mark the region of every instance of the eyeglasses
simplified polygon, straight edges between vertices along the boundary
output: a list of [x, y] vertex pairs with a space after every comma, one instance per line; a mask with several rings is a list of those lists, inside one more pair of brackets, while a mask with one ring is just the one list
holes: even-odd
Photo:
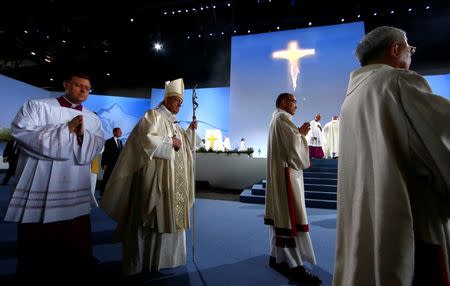
[[297, 101], [294, 99], [287, 98], [287, 100], [293, 102], [295, 105]]
[[71, 84], [76, 87], [80, 89], [84, 89], [88, 91], [90, 93], [92, 91], [92, 87], [91, 86], [87, 86], [82, 84], [70, 81]]
[[416, 51], [416, 47], [408, 45], [409, 51], [409, 52], [412, 56]]

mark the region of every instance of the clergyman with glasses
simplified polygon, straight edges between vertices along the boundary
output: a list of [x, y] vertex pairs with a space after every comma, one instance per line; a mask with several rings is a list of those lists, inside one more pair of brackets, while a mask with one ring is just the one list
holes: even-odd
[[357, 46], [356, 55], [362, 67], [351, 73], [346, 98], [341, 109], [337, 201], [337, 244], [333, 286], [376, 285], [449, 285], [450, 205], [450, 127], [450, 102], [443, 97], [435, 95], [424, 78], [409, 69], [415, 48], [409, 45], [405, 31], [393, 27], [381, 26], [369, 32]]
[[291, 280], [309, 285], [321, 285], [321, 280], [310, 272], [303, 266], [306, 262], [312, 265], [317, 264], [309, 232], [309, 226], [305, 203], [303, 170], [309, 168], [310, 164], [307, 139], [305, 137], [310, 128], [310, 123], [305, 123], [299, 128], [291, 121], [297, 109], [297, 102], [295, 96], [289, 93], [281, 93], [276, 100], [276, 109], [273, 113], [269, 128], [268, 145], [267, 180], [267, 185], [264, 222], [269, 226], [270, 256], [268, 265]]
[[17, 222], [17, 237], [18, 253], [17, 276], [23, 282], [41, 282], [53, 284], [63, 284], [68, 281], [81, 285], [87, 281], [92, 252], [90, 219], [89, 214], [91, 207], [90, 165], [95, 156], [100, 152], [104, 144], [103, 132], [100, 120], [94, 113], [85, 108], [82, 104], [88, 97], [91, 86], [89, 77], [83, 74], [72, 74], [63, 83], [65, 94], [57, 98], [32, 99], [25, 103], [17, 114], [11, 125], [13, 136], [21, 147], [21, 151], [16, 173], [16, 185], [4, 221]]

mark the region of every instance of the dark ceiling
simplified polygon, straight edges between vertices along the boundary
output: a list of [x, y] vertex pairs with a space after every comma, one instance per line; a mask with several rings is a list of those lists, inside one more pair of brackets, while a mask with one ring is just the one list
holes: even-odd
[[[381, 25], [392, 25], [407, 30], [410, 44], [418, 46], [412, 68], [425, 74], [450, 72], [450, 0], [381, 1], [334, 1], [329, 3], [322, 1], [281, 0], [203, 1], [190, 0], [154, 1], [65, 1], [61, 0], [31, 1], [15, 0], [8, 4], [2, 4], [2, 14], [0, 18], [0, 73], [36, 86], [52, 90], [61, 88], [62, 79], [68, 71], [77, 70], [92, 75], [94, 91], [99, 93], [108, 88], [128, 88], [144, 86], [161, 86], [164, 81], [183, 76], [188, 86], [196, 83], [202, 86], [229, 86], [231, 36], [272, 31], [308, 27], [309, 22], [314, 26], [333, 24], [363, 20], [367, 31]], [[154, 42], [162, 42], [164, 49], [158, 52], [154, 49]]]

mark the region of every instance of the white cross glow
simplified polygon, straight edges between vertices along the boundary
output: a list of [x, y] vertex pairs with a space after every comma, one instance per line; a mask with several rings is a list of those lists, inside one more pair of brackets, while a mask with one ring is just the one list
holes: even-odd
[[310, 55], [315, 55], [315, 49], [299, 49], [298, 42], [294, 41], [288, 42], [288, 47], [286, 50], [276, 51], [272, 53], [272, 58], [277, 59], [284, 59], [288, 60], [288, 63], [290, 68], [290, 72], [292, 81], [293, 89], [295, 91], [297, 84], [297, 80], [299, 72], [300, 72], [299, 67], [299, 62], [300, 58]]

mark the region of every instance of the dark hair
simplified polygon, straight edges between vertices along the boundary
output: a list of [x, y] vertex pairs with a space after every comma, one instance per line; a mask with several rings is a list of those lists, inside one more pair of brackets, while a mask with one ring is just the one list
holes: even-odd
[[90, 81], [91, 81], [91, 77], [88, 75], [83, 73], [77, 72], [73, 72], [68, 74], [65, 80], [69, 81], [72, 80], [73, 77], [77, 77], [89, 80]]
[[293, 96], [292, 94], [288, 93], [282, 93], [280, 94], [279, 94], [276, 100], [276, 106], [277, 108], [280, 107], [281, 103], [284, 99], [288, 99], [289, 96]]
[[119, 127], [115, 127], [113, 130], [113, 133], [121, 129]]

